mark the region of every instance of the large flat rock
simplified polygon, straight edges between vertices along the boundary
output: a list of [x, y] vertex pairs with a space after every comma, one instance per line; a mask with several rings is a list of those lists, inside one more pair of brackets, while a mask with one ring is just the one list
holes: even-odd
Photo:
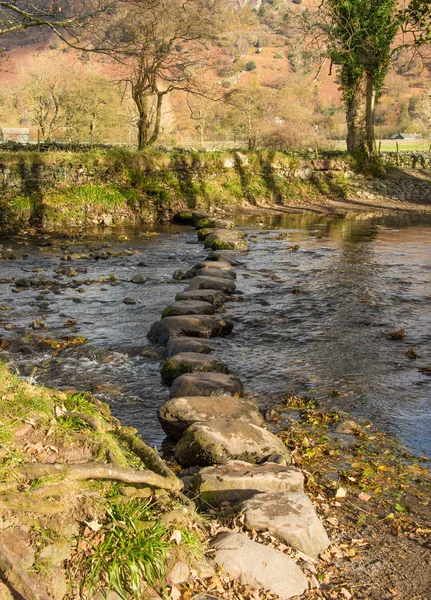
[[196, 276], [209, 277], [218, 277], [232, 280], [236, 280], [236, 274], [233, 270], [229, 270], [209, 268], [201, 268], [196, 274]]
[[215, 307], [211, 304], [209, 302], [193, 300], [181, 300], [173, 303], [164, 309], [161, 316], [162, 319], [171, 316], [194, 315], [211, 315], [215, 313]]
[[163, 363], [161, 370], [161, 377], [165, 383], [170, 384], [178, 377], [186, 373], [203, 372], [228, 374], [229, 370], [226, 364], [215, 356], [206, 354], [190, 352], [184, 352], [175, 355]]
[[282, 465], [270, 462], [254, 465], [241, 461], [230, 461], [224, 465], [212, 466], [201, 469], [193, 478], [192, 486], [204, 503], [211, 506], [218, 506], [223, 502], [227, 501], [233, 504], [237, 504], [251, 498], [257, 494], [269, 492], [302, 492], [304, 479], [301, 470], [291, 465]]
[[221, 277], [197, 276], [190, 280], [190, 284], [186, 291], [200, 290], [204, 289], [219, 290], [228, 295], [230, 295], [235, 292], [236, 286], [232, 280]]
[[199, 397], [184, 397], [174, 398], [170, 400], [161, 407], [158, 412], [158, 417], [163, 429], [167, 435], [177, 440], [180, 439], [188, 427], [197, 422], [207, 422], [225, 417], [236, 419], [240, 421], [253, 423], [260, 426], [263, 425], [263, 418], [258, 408], [254, 402], [248, 400], [225, 396], [201, 396]]
[[319, 519], [313, 506], [307, 495], [301, 492], [280, 492], [260, 494], [243, 503], [243, 509], [245, 520], [245, 525], [250, 529], [258, 531], [267, 531], [281, 540], [311, 557], [316, 558], [330, 545], [330, 541], [322, 524]]
[[189, 427], [176, 447], [176, 457], [179, 463], [185, 466], [207, 466], [217, 464], [225, 464], [232, 460], [241, 460], [252, 463], [264, 462], [267, 457], [276, 454], [282, 456], [286, 461], [291, 462], [290, 455], [282, 441], [266, 429], [250, 423], [246, 423], [233, 419], [220, 419], [205, 423], [196, 423]]
[[226, 301], [226, 297], [221, 290], [209, 289], [201, 289], [197, 290], [193, 290], [178, 293], [175, 298], [176, 301], [187, 300], [191, 300], [204, 301], [210, 303], [217, 309], [223, 306]]
[[215, 563], [225, 570], [229, 576], [237, 580], [244, 585], [248, 585], [257, 590], [263, 589], [279, 595], [282, 600], [302, 595], [308, 588], [308, 580], [294, 561], [282, 552], [250, 540], [245, 534], [222, 532], [210, 543], [215, 552]]
[[210, 316], [190, 316], [185, 315], [181, 316], [166, 317], [152, 324], [149, 332], [147, 335], [150, 340], [158, 343], [165, 344], [172, 338], [187, 336], [201, 338], [207, 338], [227, 335], [233, 330], [233, 323], [220, 317]]
[[165, 351], [165, 355], [167, 359], [177, 354], [185, 352], [192, 352], [196, 353], [207, 354], [211, 353], [212, 349], [210, 345], [202, 340], [202, 338], [194, 338], [185, 336], [185, 337], [172, 338], [167, 342]]
[[171, 390], [171, 397], [192, 396], [235, 396], [239, 397], [243, 396], [244, 390], [243, 384], [236, 376], [216, 373], [195, 373], [191, 374], [184, 374], [179, 377], [173, 382]]

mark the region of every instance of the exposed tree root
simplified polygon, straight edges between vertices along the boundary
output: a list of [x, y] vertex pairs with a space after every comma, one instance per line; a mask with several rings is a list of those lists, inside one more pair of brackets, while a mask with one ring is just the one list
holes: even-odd
[[29, 479], [33, 479], [49, 475], [59, 474], [63, 474], [75, 480], [104, 479], [114, 480], [134, 484], [144, 484], [152, 487], [164, 489], [171, 491], [180, 491], [183, 486], [181, 480], [176, 477], [164, 477], [151, 471], [140, 471], [99, 463], [69, 464], [56, 463], [54, 464], [30, 463], [20, 467], [20, 472]]
[[0, 498], [0, 509], [5, 510], [11, 510], [25, 512], [33, 512], [39, 514], [52, 515], [63, 511], [65, 507], [60, 503], [53, 503], [32, 497], [22, 493], [15, 493], [17, 494], [2, 495]]
[[52, 600], [45, 592], [39, 590], [37, 584], [32, 577], [19, 566], [18, 560], [4, 545], [0, 545], [0, 570], [11, 587], [25, 600]]
[[[126, 443], [131, 451], [142, 460], [147, 468], [164, 477], [179, 480], [172, 470], [168, 467], [155, 450], [154, 450], [134, 435], [129, 433], [122, 428], [118, 433], [119, 437]], [[182, 485], [172, 489], [182, 489]]]
[[99, 421], [96, 417], [88, 415], [84, 413], [78, 412], [65, 412], [62, 416], [73, 418], [78, 418], [83, 421], [87, 423], [93, 430], [99, 433], [104, 433], [105, 429], [101, 425]]

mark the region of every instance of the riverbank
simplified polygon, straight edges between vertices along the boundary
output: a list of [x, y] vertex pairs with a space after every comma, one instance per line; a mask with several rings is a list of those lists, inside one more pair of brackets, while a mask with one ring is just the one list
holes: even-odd
[[85, 152], [0, 152], [0, 170], [3, 195], [0, 204], [0, 232], [16, 231], [32, 226], [48, 229], [56, 229], [99, 225], [104, 226], [169, 221], [178, 211], [190, 209], [221, 210], [237, 214], [248, 210], [286, 212], [304, 211], [318, 214], [372, 211], [431, 212], [431, 172], [426, 161], [405, 160], [402, 166], [393, 166], [397, 160], [388, 163], [388, 176], [384, 180], [368, 178], [354, 172], [351, 160], [342, 155], [336, 158], [317, 158], [271, 151], [239, 152], [153, 151], [142, 153], [125, 150], [95, 150]]

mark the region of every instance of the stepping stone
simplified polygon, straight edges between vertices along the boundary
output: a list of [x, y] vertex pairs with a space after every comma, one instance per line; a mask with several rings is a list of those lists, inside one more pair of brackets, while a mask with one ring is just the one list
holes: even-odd
[[233, 280], [237, 279], [236, 278], [236, 273], [232, 270], [228, 270], [209, 268], [204, 268], [199, 270], [196, 274], [196, 276], [211, 277], [216, 277], [225, 278]]
[[211, 215], [204, 211], [195, 210], [191, 213], [192, 215], [193, 223], [195, 223], [199, 220], [206, 218], [210, 218], [212, 216]]
[[240, 234], [238, 231], [220, 230], [216, 232], [211, 233], [205, 237], [205, 248], [210, 248], [213, 250], [231, 249], [244, 250], [248, 250], [247, 243], [243, 240], [244, 234]]
[[215, 552], [215, 561], [218, 566], [223, 568], [228, 575], [244, 585], [248, 585], [257, 590], [262, 589], [279, 595], [281, 599], [286, 599], [303, 594], [308, 588], [308, 581], [306, 577], [294, 561], [285, 554], [279, 551], [250, 540], [245, 534], [222, 532], [210, 543]]
[[196, 423], [190, 426], [176, 446], [175, 454], [179, 463], [184, 466], [207, 466], [217, 464], [225, 464], [232, 460], [241, 460], [251, 463], [257, 463], [264, 462], [267, 457], [274, 454], [281, 455], [287, 462], [291, 462], [291, 457], [282, 441], [266, 429], [250, 423], [241, 422], [234, 419], [220, 419], [205, 423]]
[[209, 228], [230, 229], [234, 229], [235, 225], [233, 221], [222, 219], [208, 217], [206, 218], [200, 219], [195, 222], [196, 229]]
[[217, 318], [213, 316], [190, 316], [185, 315], [181, 316], [167, 317], [157, 322], [153, 323], [147, 336], [151, 341], [162, 344], [166, 344], [170, 338], [186, 336], [204, 338], [228, 335], [233, 330], [233, 322], [221, 318]]
[[230, 263], [223, 261], [203, 261], [198, 263], [186, 272], [186, 278], [190, 278], [195, 276], [199, 270], [207, 268], [214, 269], [228, 270], [232, 270], [232, 266]]
[[233, 504], [237, 504], [251, 498], [257, 494], [269, 492], [303, 492], [303, 486], [304, 478], [300, 469], [290, 465], [284, 465], [268, 462], [256, 466], [243, 461], [231, 461], [224, 465], [212, 466], [201, 469], [193, 478], [192, 487], [199, 495], [205, 505], [218, 506], [223, 502], [227, 501]]
[[175, 223], [188, 224], [192, 224], [194, 220], [193, 219], [193, 215], [191, 211], [180, 211], [174, 215], [172, 221]]
[[165, 356], [168, 359], [177, 354], [184, 352], [192, 352], [196, 353], [207, 354], [211, 353], [212, 349], [208, 344], [199, 339], [188, 337], [180, 337], [176, 338], [173, 338], [169, 340], [166, 346]]
[[186, 291], [191, 291], [205, 289], [219, 290], [226, 294], [230, 295], [235, 292], [236, 286], [234, 282], [229, 279], [218, 277], [194, 277], [190, 282], [190, 284]]
[[192, 300], [183, 300], [181, 301], [177, 301], [165, 308], [162, 313], [161, 318], [165, 318], [169, 316], [194, 315], [209, 315], [215, 313], [215, 307], [208, 302]]
[[317, 515], [313, 505], [307, 495], [301, 492], [281, 492], [260, 494], [243, 503], [243, 509], [245, 520], [245, 524], [249, 529], [257, 531], [267, 531], [279, 539], [313, 558], [317, 558], [319, 554], [328, 548], [330, 541], [324, 528]]
[[203, 372], [221, 373], [228, 374], [229, 370], [226, 364], [215, 356], [191, 352], [184, 352], [175, 355], [163, 363], [161, 370], [161, 376], [164, 382], [170, 385], [178, 377], [186, 373]]
[[199, 241], [204, 241], [208, 236], [216, 231], [216, 229], [212, 228], [202, 228], [197, 231], [197, 237]]
[[189, 300], [204, 301], [210, 303], [217, 309], [223, 306], [226, 300], [226, 298], [222, 291], [213, 289], [201, 289], [199, 290], [195, 290], [182, 292], [177, 294], [175, 298], [176, 301]]
[[[263, 417], [255, 403], [249, 400], [235, 398], [227, 396], [200, 396], [198, 397], [180, 397], [171, 399], [160, 408], [158, 412], [158, 417], [163, 429], [167, 435], [176, 440], [180, 439], [188, 427], [194, 423], [199, 422], [205, 422], [226, 417], [239, 420], [239, 421], [253, 423], [260, 426], [264, 423]], [[265, 488], [266, 491], [271, 488]]]
[[239, 379], [233, 375], [228, 375], [216, 373], [195, 373], [191, 374], [185, 374], [180, 376], [173, 382], [171, 390], [171, 398], [186, 396], [235, 396], [239, 397], [243, 396], [244, 390], [243, 385]]
[[235, 250], [229, 250], [221, 250], [211, 251], [207, 257], [206, 261], [209, 261], [214, 263], [221, 262], [227, 262], [234, 266], [244, 264], [239, 260], [240, 252]]

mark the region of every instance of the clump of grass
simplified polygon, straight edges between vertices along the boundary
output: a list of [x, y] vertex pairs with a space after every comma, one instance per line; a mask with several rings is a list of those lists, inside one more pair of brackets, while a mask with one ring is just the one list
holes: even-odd
[[115, 591], [122, 599], [141, 598], [146, 587], [161, 584], [167, 567], [169, 552], [173, 544], [170, 540], [169, 530], [161, 525], [155, 518], [155, 506], [151, 501], [145, 502], [134, 500], [126, 503], [111, 504], [107, 512], [110, 527], [104, 533], [101, 541], [97, 544], [89, 541], [92, 550], [80, 567], [80, 575], [82, 583], [81, 594], [86, 586], [86, 596], [90, 598], [94, 589], [101, 588]]

